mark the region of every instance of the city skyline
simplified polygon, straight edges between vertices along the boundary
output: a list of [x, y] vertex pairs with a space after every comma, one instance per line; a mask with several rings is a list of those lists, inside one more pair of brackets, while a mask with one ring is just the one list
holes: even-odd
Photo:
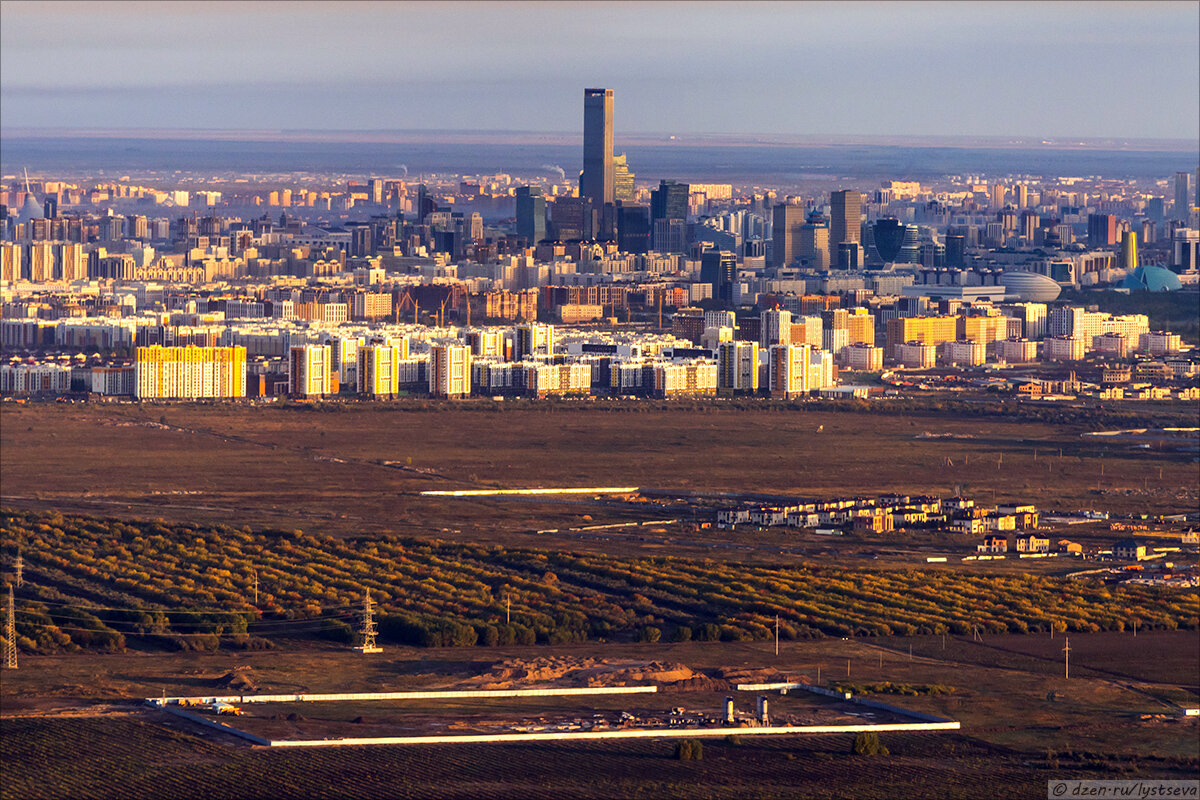
[[[36, 3], [5, 1], [0, 87], [6, 127], [356, 130], [578, 130], [576, 99], [579, 85], [610, 87], [622, 98], [620, 133], [823, 136], [1011, 136], [1084, 138], [1185, 139], [1200, 136], [1198, 13], [1194, 3], [1097, 4], [1080, 14], [1080, 4], [895, 4], [748, 3], [732, 16], [723, 5], [665, 3], [571, 4], [276, 4]], [[891, 76], [902, 91], [878, 92], [883, 75]], [[1085, 83], [1104, 92], [1073, 91]], [[549, 31], [587, 32], [555, 37]]]

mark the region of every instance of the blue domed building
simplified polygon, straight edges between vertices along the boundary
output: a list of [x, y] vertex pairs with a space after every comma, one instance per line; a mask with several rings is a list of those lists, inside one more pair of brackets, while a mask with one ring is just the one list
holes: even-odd
[[1142, 265], [1138, 267], [1124, 279], [1121, 285], [1124, 289], [1135, 291], [1145, 291], [1160, 292], [1181, 290], [1182, 286], [1180, 279], [1175, 273], [1163, 267]]

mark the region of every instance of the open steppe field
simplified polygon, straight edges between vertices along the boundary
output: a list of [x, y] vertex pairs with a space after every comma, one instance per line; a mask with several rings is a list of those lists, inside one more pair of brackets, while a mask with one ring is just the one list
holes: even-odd
[[[962, 660], [968, 646], [1006, 649], [1033, 640], [1024, 636], [985, 636], [982, 645], [950, 637], [947, 658], [939, 658], [940, 637], [913, 640], [921, 655], [882, 649], [869, 642], [832, 640], [783, 643], [778, 657], [769, 643], [593, 644], [475, 650], [392, 647], [370, 658], [328, 645], [306, 645], [254, 653], [132, 653], [25, 657], [19, 672], [7, 674], [0, 700], [5, 798], [154, 797], [797, 797], [888, 798], [1040, 796], [1049, 778], [1196, 778], [1200, 771], [1196, 720], [1182, 721], [1177, 706], [1156, 696], [1171, 689], [1135, 651], [1132, 634], [1073, 635], [1081, 654], [1071, 680], [1023, 663], [989, 665]], [[470, 688], [500, 664], [547, 662], [599, 659], [679, 670], [679, 665], [714, 676], [759, 672], [844, 685], [899, 706], [961, 720], [961, 733], [881, 734], [890, 756], [852, 757], [850, 735], [705, 741], [702, 762], [675, 762], [670, 741], [581, 742], [526, 745], [384, 746], [288, 751], [260, 749], [185, 721], [130, 705], [137, 697], [234, 691], [229, 676], [257, 681], [259, 691], [284, 692]], [[1159, 633], [1135, 639], [1195, 674], [1200, 643], [1192, 632]], [[696, 709], [720, 699], [710, 686], [674, 690], [668, 682], [665, 695], [630, 698], [629, 707], [684, 705]], [[899, 688], [939, 686], [944, 694], [909, 696], [878, 688], [886, 680]], [[1121, 682], [1090, 671], [1100, 666], [1131, 676]], [[437, 701], [422, 701], [426, 713], [437, 712]], [[449, 722], [458, 709], [448, 702], [443, 710]]]
[[[0, 467], [5, 505], [188, 521], [229, 522], [329, 534], [387, 532], [446, 539], [546, 546], [548, 538], [531, 532], [580, 525], [584, 515], [599, 522], [638, 517], [638, 512], [585, 499], [572, 501], [427, 498], [417, 494], [428, 489], [631, 486], [687, 491], [774, 493], [815, 497], [892, 492], [951, 494], [957, 490], [982, 502], [1029, 501], [1045, 510], [1099, 508], [1115, 513], [1171, 513], [1196, 509], [1197, 467], [1191, 454], [1083, 439], [1080, 434], [1114, 425], [1077, 414], [1064, 424], [1000, 415], [888, 408], [830, 411], [723, 407], [719, 402], [678, 407], [660, 404], [503, 404], [480, 401], [461, 406], [413, 403], [347, 404], [330, 408], [187, 405], [4, 405], [0, 430]], [[1186, 423], [1192, 411], [1174, 409], [1158, 422], [1152, 415], [1124, 420], [1123, 426]], [[679, 515], [651, 505], [640, 516], [644, 519]], [[916, 438], [923, 433], [954, 435], [946, 438]]]
[[[199, 733], [168, 730], [148, 718], [3, 720], [3, 761], [13, 767], [0, 792], [3, 798], [118, 798], [122, 800], [189, 798], [304, 798], [467, 798], [730, 798], [804, 798], [1036, 797], [1049, 777], [1076, 777], [1098, 773], [1069, 764], [1052, 771], [1026, 768], [1020, 756], [961, 736], [899, 735], [887, 739], [892, 756], [852, 757], [850, 736], [788, 737], [732, 745], [721, 741], [705, 744], [702, 761], [672, 760], [673, 743], [662, 741], [484, 745], [364, 747], [287, 751], [263, 750], [215, 743]], [[1148, 777], [1183, 777], [1177, 767], [1157, 765], [1140, 773]]]

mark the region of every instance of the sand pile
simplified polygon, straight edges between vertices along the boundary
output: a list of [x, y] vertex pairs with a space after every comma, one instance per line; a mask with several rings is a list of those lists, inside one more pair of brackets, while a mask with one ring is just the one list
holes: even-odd
[[723, 667], [716, 670], [716, 676], [732, 684], [740, 684], [745, 683], [752, 684], [786, 682], [796, 680], [791, 676], [787, 676], [771, 668]]
[[472, 682], [482, 689], [497, 690], [527, 687], [531, 685], [555, 684], [561, 686], [583, 686], [587, 687], [641, 685], [656, 683], [672, 685], [687, 681], [710, 680], [683, 664], [665, 662], [617, 661], [590, 658], [544, 657], [533, 659], [511, 659], [496, 665]]
[[232, 689], [241, 692], [248, 692], [257, 691], [259, 687], [251, 675], [249, 667], [239, 666], [222, 676], [213, 680], [212, 685], [216, 688]]

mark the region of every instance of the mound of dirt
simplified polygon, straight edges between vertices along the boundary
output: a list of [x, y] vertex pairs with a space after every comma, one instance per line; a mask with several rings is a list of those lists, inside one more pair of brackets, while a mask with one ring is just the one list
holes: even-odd
[[654, 662], [643, 664], [626, 664], [605, 662], [592, 669], [581, 671], [577, 678], [587, 681], [587, 685], [623, 685], [627, 683], [639, 684], [650, 683], [674, 683], [690, 679], [696, 676], [695, 672], [685, 665], [672, 663]]
[[756, 669], [741, 667], [722, 667], [715, 671], [717, 676], [731, 684], [748, 683], [764, 683], [785, 682], [792, 679], [771, 668], [761, 669]]
[[671, 691], [700, 692], [731, 692], [734, 686], [727, 680], [716, 679], [703, 674], [698, 674], [693, 677], [670, 684]]
[[251, 675], [249, 667], [235, 667], [234, 669], [222, 676], [213, 680], [212, 685], [216, 688], [232, 689], [245, 692], [258, 690], [259, 686]]
[[637, 685], [651, 683], [676, 684], [705, 677], [683, 664], [663, 662], [617, 661], [589, 658], [543, 657], [534, 659], [512, 659], [496, 665], [470, 683], [482, 689], [501, 690], [536, 684], [552, 683], [562, 686], [584, 686], [591, 687]]

